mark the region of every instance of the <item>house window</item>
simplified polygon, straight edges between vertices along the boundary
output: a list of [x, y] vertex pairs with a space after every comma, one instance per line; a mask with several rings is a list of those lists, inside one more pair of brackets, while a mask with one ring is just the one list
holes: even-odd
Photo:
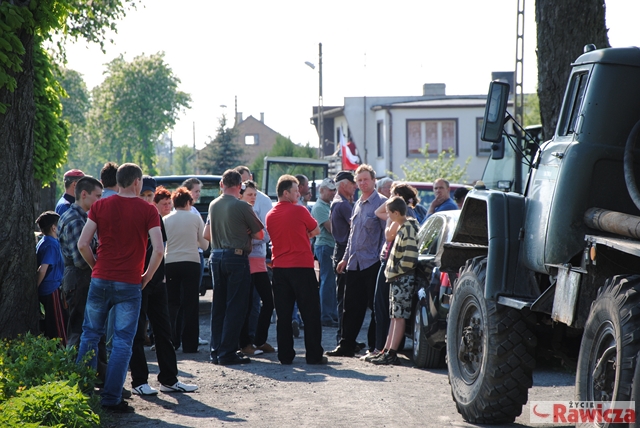
[[384, 142], [384, 129], [383, 122], [384, 121], [381, 120], [377, 121], [377, 156], [379, 157], [383, 157], [384, 155], [384, 150], [383, 146]]
[[256, 134], [252, 135], [245, 135], [245, 145], [258, 145], [259, 143], [259, 136]]
[[421, 155], [421, 150], [428, 144], [429, 148], [428, 150], [430, 155], [436, 155], [442, 151], [452, 149], [456, 157], [458, 152], [457, 130], [458, 124], [457, 119], [411, 120], [407, 120], [407, 156], [417, 156]]
[[483, 123], [483, 117], [477, 117], [476, 120], [476, 156], [491, 156], [491, 149], [492, 143], [481, 140], [481, 135]]

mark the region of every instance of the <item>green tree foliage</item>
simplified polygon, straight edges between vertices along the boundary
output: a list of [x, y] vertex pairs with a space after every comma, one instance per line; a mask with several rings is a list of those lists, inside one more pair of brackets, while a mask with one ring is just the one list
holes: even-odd
[[97, 157], [93, 146], [91, 145], [87, 129], [87, 116], [91, 106], [90, 94], [81, 74], [74, 70], [68, 69], [61, 69], [58, 78], [67, 95], [61, 99], [63, 117], [69, 124], [69, 149], [64, 167], [58, 170], [57, 183], [61, 193], [63, 188], [62, 183], [62, 171], [76, 168], [82, 170], [86, 173], [97, 177], [104, 163]]
[[93, 100], [88, 119], [91, 138], [103, 161], [114, 161], [120, 164], [127, 162], [134, 162], [139, 164], [147, 174], [155, 175], [156, 145], [160, 135], [175, 124], [179, 114], [183, 108], [189, 108], [190, 95], [178, 90], [180, 79], [174, 75], [171, 69], [164, 61], [164, 52], [148, 56], [142, 55], [138, 56], [131, 62], [126, 62], [122, 56], [115, 59], [107, 65], [106, 77], [102, 84], [93, 90]]
[[537, 93], [531, 94], [524, 94], [524, 103], [523, 126], [525, 127], [533, 125], [537, 125], [541, 124], [540, 107], [539, 99]]
[[235, 167], [242, 163], [243, 147], [234, 142], [237, 131], [236, 129], [227, 127], [227, 120], [224, 114], [220, 119], [216, 137], [208, 143], [199, 153], [198, 166], [204, 171], [209, 174], [221, 174], [228, 169]]
[[78, 72], [72, 69], [62, 68], [58, 78], [67, 95], [60, 99], [63, 107], [63, 117], [73, 126], [84, 126], [86, 123], [86, 116], [91, 104], [90, 95], [82, 75]]
[[264, 157], [267, 156], [273, 157], [278, 156], [312, 158], [317, 158], [317, 149], [310, 147], [308, 142], [305, 146], [294, 144], [289, 137], [285, 137], [281, 135], [277, 135], [275, 144], [270, 151], [259, 155], [249, 167], [253, 174], [255, 182], [261, 185], [262, 175], [264, 167]]
[[175, 148], [173, 154], [173, 159], [172, 170], [173, 174], [182, 175], [187, 175], [195, 173], [193, 166], [194, 155], [194, 151], [192, 147], [186, 146], [179, 146]]
[[43, 183], [50, 183], [55, 177], [57, 168], [61, 166], [68, 150], [69, 124], [62, 117], [62, 105], [59, 98], [65, 93], [62, 87], [54, 76], [51, 65], [51, 58], [42, 46], [41, 40], [37, 40], [33, 55], [35, 73], [34, 78], [34, 94], [36, 109], [36, 118], [34, 129], [34, 178]]
[[317, 149], [310, 147], [309, 142], [305, 146], [294, 144], [289, 137], [278, 135], [276, 138], [276, 142], [268, 154], [270, 156], [283, 156], [296, 157], [317, 158]]
[[[456, 183], [464, 183], [466, 179], [468, 165], [471, 161], [471, 157], [468, 158], [463, 166], [455, 165], [456, 158], [452, 149], [445, 151], [441, 151], [436, 158], [431, 158], [428, 152], [429, 148], [428, 144], [420, 151], [425, 159], [415, 159], [410, 161], [406, 164], [401, 166], [407, 181], [431, 182], [438, 178], [444, 178], [450, 182]], [[395, 174], [389, 172], [390, 177]]]

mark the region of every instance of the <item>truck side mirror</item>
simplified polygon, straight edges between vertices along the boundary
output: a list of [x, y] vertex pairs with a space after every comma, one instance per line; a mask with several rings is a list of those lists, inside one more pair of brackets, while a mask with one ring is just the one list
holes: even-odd
[[502, 134], [510, 88], [508, 83], [497, 81], [491, 81], [485, 109], [484, 119], [481, 134], [481, 140], [496, 143], [502, 143]]
[[499, 160], [504, 158], [505, 145], [504, 138], [504, 137], [499, 141], [501, 142], [496, 142], [491, 144], [491, 158], [495, 160]]

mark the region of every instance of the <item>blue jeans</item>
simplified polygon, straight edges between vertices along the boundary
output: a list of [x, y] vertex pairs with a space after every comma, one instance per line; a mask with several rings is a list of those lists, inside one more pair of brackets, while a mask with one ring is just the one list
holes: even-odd
[[97, 365], [98, 342], [105, 333], [105, 322], [110, 310], [113, 309], [114, 329], [112, 344], [112, 350], [108, 363], [101, 398], [102, 405], [117, 405], [122, 399], [122, 391], [125, 381], [132, 351], [132, 345], [136, 332], [141, 303], [141, 284], [133, 284], [92, 278], [86, 304], [82, 335], [80, 341], [77, 362], [81, 362], [87, 352], [93, 351], [93, 355], [89, 363], [92, 368], [96, 369]]
[[249, 262], [247, 255], [236, 255], [233, 250], [212, 250], [210, 267], [213, 275], [214, 285], [214, 295], [212, 304], [211, 323], [211, 350], [212, 358], [217, 357], [219, 361], [230, 361], [236, 358], [241, 330], [249, 307], [249, 294], [251, 282]]
[[315, 246], [315, 256], [319, 262], [320, 270], [320, 293], [321, 315], [321, 321], [324, 323], [333, 323], [338, 321], [338, 315], [336, 291], [336, 277], [333, 268], [333, 262], [332, 257], [334, 248], [329, 246], [322, 245], [320, 246]]

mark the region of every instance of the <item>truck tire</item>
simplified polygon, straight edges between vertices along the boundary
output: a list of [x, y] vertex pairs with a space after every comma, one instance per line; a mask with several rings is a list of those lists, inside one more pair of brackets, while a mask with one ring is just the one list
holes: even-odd
[[591, 307], [581, 342], [576, 377], [576, 391], [577, 399], [583, 401], [631, 401], [632, 393], [632, 385], [636, 391], [639, 386], [633, 383], [640, 347], [640, 275], [619, 275], [607, 280], [604, 286], [599, 289], [598, 294]]
[[484, 298], [487, 260], [484, 255], [468, 261], [455, 287], [448, 319], [446, 347], [449, 378], [453, 398], [458, 411], [466, 421], [473, 423], [499, 424], [513, 422], [522, 412], [522, 407], [528, 400], [528, 390], [532, 385], [532, 372], [535, 365], [534, 352], [537, 339], [529, 327], [533, 322], [533, 314], [501, 305]]
[[[637, 416], [640, 411], [640, 364], [637, 362], [640, 361], [640, 351], [636, 356], [633, 380], [630, 401], [635, 402], [635, 412]], [[640, 427], [640, 420], [635, 420], [637, 421], [629, 424], [628, 428], [636, 428]]]
[[417, 303], [414, 313], [413, 340], [413, 359], [414, 363], [417, 368], [441, 368], [445, 366], [445, 361], [444, 357], [445, 351], [445, 347], [438, 349], [430, 345], [425, 335], [423, 320], [427, 315], [423, 310], [423, 306]]

